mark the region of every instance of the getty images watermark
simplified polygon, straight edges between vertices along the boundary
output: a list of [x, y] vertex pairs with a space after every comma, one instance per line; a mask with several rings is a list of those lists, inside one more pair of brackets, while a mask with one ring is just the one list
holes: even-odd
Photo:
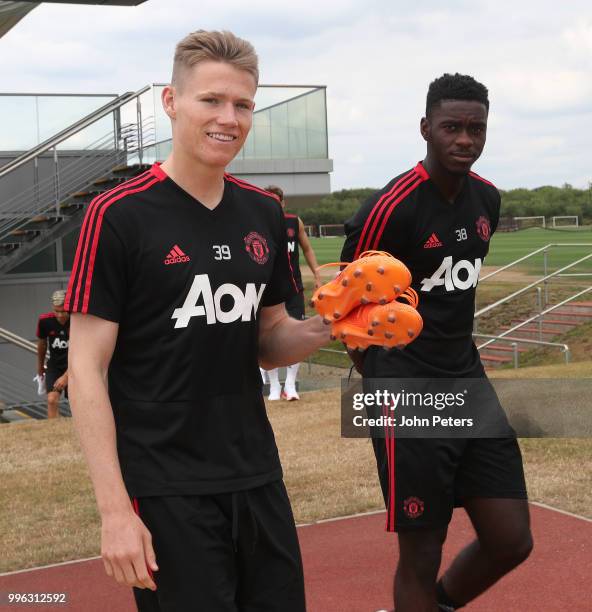
[[522, 437], [592, 437], [592, 379], [537, 379], [519, 380], [478, 378], [446, 379], [381, 379], [342, 380], [341, 408], [342, 437], [468, 438], [486, 438], [507, 437], [516, 434]]
[[[405, 414], [403, 409], [408, 408], [442, 411], [448, 408], [464, 408], [468, 393], [467, 388], [459, 393], [451, 393], [411, 392], [403, 390], [396, 393], [383, 389], [377, 389], [372, 392], [354, 392], [352, 406], [354, 410], [365, 412], [367, 414], [358, 414], [353, 416], [353, 425], [357, 427], [362, 426], [377, 427], [428, 427], [432, 426], [453, 427], [474, 427], [474, 417], [457, 418], [440, 414], [432, 414], [428, 416], [421, 416], [422, 411], [416, 411], [412, 414]], [[369, 408], [375, 408], [382, 409], [383, 415], [368, 417]]]

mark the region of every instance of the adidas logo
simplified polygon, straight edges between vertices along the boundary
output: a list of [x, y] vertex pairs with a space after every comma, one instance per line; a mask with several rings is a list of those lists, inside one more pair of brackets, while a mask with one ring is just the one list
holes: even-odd
[[442, 242], [440, 242], [440, 241], [435, 233], [432, 233], [432, 234], [426, 242], [423, 247], [424, 248], [434, 248], [443, 246]]
[[188, 256], [180, 249], [178, 245], [174, 245], [164, 261], [164, 265], [169, 265], [178, 263], [182, 263], [191, 261], [189, 256]]

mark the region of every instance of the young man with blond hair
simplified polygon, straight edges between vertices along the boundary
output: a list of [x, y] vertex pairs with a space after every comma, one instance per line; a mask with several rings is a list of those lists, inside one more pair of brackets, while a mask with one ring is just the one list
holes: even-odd
[[[297, 215], [286, 212], [286, 204], [283, 191], [279, 186], [271, 185], [266, 187], [267, 191], [277, 196], [284, 211], [287, 236], [287, 244], [290, 260], [295, 293], [286, 303], [286, 309], [289, 315], [298, 320], [305, 319], [304, 290], [300, 268], [299, 257], [299, 246], [314, 277], [314, 286], [316, 290], [321, 284], [320, 274], [316, 257], [305, 230], [303, 222]], [[283, 392], [279, 379], [279, 369], [266, 370], [261, 369], [263, 381], [266, 382], [266, 376], [269, 380], [270, 388], [268, 399], [272, 401], [283, 399], [290, 401], [300, 400], [296, 387], [296, 382], [300, 363], [294, 363], [286, 367], [286, 377]]]
[[[70, 316], [64, 309], [65, 291], [58, 290], [53, 292], [51, 299], [52, 303], [52, 311], [41, 315], [38, 321], [36, 333], [37, 339], [37, 378], [42, 381], [47, 392], [47, 419], [59, 417], [59, 404], [62, 391], [67, 393], [68, 379], [68, 359]], [[49, 357], [46, 365], [45, 360], [49, 349]]]
[[305, 610], [302, 567], [295, 528], [271, 426], [265, 413], [258, 362], [268, 369], [297, 362], [328, 341], [329, 332], [318, 317], [300, 322], [288, 317], [283, 303], [292, 296], [284, 219], [279, 202], [267, 192], [225, 173], [225, 168], [241, 149], [251, 127], [258, 78], [257, 57], [251, 45], [228, 32], [197, 31], [184, 38], [176, 48], [172, 84], [163, 89], [162, 104], [172, 123], [172, 151], [166, 161], [94, 200], [86, 213], [65, 305], [72, 313], [70, 380], [74, 419], [90, 469], [102, 522], [102, 556], [107, 574], [133, 588], [139, 610], [230, 612], [259, 610], [297, 612]]

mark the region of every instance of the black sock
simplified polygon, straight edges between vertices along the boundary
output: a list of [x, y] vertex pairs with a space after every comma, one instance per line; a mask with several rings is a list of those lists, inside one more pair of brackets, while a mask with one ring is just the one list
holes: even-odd
[[437, 603], [447, 606], [455, 610], [460, 608], [463, 606], [454, 601], [449, 597], [444, 588], [441, 580], [439, 580], [436, 585], [436, 593]]

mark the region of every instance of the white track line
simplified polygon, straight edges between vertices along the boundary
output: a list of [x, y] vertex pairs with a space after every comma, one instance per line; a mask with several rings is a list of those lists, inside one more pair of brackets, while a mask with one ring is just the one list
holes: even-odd
[[0, 574], [0, 577], [8, 576], [18, 574], [48, 569], [56, 567], [61, 567], [72, 564], [76, 564], [96, 560], [102, 558], [99, 556], [87, 558], [68, 561], [42, 566], [9, 572]]
[[[30, 572], [37, 571], [74, 564], [82, 563], [101, 559], [100, 555], [88, 558], [69, 561], [32, 568], [4, 573], [0, 573], [0, 577], [8, 576]], [[298, 528], [314, 526], [314, 525], [341, 521], [349, 519], [375, 515], [387, 512], [383, 509], [379, 510], [371, 511], [366, 512], [319, 520], [314, 522], [301, 524], [297, 525]], [[536, 506], [565, 515], [588, 522], [592, 522], [592, 519], [573, 513], [566, 511], [538, 502], [528, 502], [532, 505]]]
[[592, 522], [592, 519], [587, 517], [556, 508], [540, 502], [532, 502], [531, 500], [530, 504], [533, 505], [562, 514], [575, 518], [589, 522]]

